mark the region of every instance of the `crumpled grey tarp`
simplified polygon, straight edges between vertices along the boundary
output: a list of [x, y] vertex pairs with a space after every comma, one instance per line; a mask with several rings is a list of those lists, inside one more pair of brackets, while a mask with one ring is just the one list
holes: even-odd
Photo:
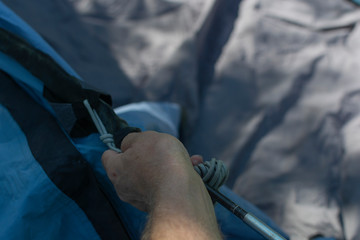
[[294, 239], [307, 239], [316, 234], [343, 239], [360, 239], [360, 15], [360, 8], [346, 0], [115, 0], [5, 0], [4, 2], [44, 36], [87, 82], [112, 94], [116, 105], [145, 100], [158, 101], [173, 101], [181, 104], [186, 112], [186, 122], [183, 140], [190, 152], [204, 155], [206, 159], [216, 157], [224, 160], [231, 170], [228, 184], [236, 193], [258, 206], [271, 217]]

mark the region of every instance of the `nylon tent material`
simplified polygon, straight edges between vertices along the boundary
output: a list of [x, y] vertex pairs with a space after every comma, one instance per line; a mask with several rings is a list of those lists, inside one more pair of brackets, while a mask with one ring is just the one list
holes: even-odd
[[[71, 239], [77, 238], [82, 239], [112, 239], [125, 238], [127, 234], [133, 239], [138, 239], [146, 219], [146, 215], [118, 199], [101, 165], [100, 156], [106, 148], [104, 144], [100, 142], [96, 133], [91, 133], [84, 137], [71, 137], [61, 119], [66, 119], [62, 114], [69, 114], [69, 103], [64, 103], [63, 111], [59, 111], [61, 103], [57, 102], [57, 107], [43, 96], [45, 88], [41, 81], [32, 75], [30, 71], [16, 61], [5, 54], [1, 54], [0, 67], [3, 72], [1, 76], [0, 113], [0, 130], [2, 139], [0, 147], [2, 171], [0, 175], [1, 183], [5, 193], [2, 197], [0, 207], [3, 213], [0, 221], [4, 223], [0, 235], [4, 239], [32, 238]], [[262, 239], [259, 235], [245, 225], [224, 212], [226, 210], [216, 207], [219, 222], [230, 239], [237, 239], [243, 237], [250, 239]], [[153, 116], [153, 120], [160, 130], [167, 131], [176, 129], [179, 119], [169, 117], [170, 111], [179, 112], [179, 108], [167, 106], [163, 104], [157, 106], [149, 105], [140, 109], [135, 107], [123, 112], [124, 117], [133, 109], [147, 117], [142, 120], [149, 119], [146, 115], [146, 108], [158, 109]], [[38, 36], [26, 36], [36, 34], [4, 6], [0, 5], [1, 11], [12, 17], [4, 19], [9, 23], [2, 25], [11, 27], [6, 29], [13, 33], [11, 26], [16, 28], [26, 40], [37, 39], [41, 42]], [[271, 220], [249, 203], [233, 195], [237, 202], [256, 214], [271, 226], [280, 231]], [[39, 50], [48, 53], [47, 44], [42, 48], [35, 44]], [[147, 122], [142, 126], [155, 126]], [[226, 194], [231, 195], [230, 191], [225, 188]], [[13, 25], [12, 18], [18, 25]], [[21, 30], [22, 25], [27, 31]], [[142, 119], [137, 116], [134, 120]]]

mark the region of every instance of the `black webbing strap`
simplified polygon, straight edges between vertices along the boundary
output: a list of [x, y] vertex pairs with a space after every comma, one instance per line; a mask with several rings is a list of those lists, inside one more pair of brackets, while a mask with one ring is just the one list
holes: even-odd
[[101, 189], [90, 166], [82, 157], [56, 122], [56, 120], [50, 113], [37, 103], [6, 74], [0, 71], [0, 104], [6, 107], [25, 135], [33, 155], [44, 170], [53, 183], [82, 209], [102, 239], [130, 239], [121, 220], [117, 214], [111, 203]]
[[[86, 92], [82, 87], [80, 81], [76, 78], [70, 75], [48, 55], [30, 45], [30, 44], [23, 39], [5, 30], [0, 28], [0, 51], [14, 59], [35, 76], [43, 82], [46, 88], [46, 97], [53, 102], [60, 102], [69, 103], [81, 101], [86, 98]], [[109, 96], [102, 95], [107, 101], [111, 101]], [[92, 95], [94, 94], [101, 95], [90, 90], [88, 94]]]
[[128, 126], [127, 122], [117, 117], [111, 107], [111, 96], [91, 89], [86, 89], [81, 86], [81, 81], [70, 75], [48, 55], [35, 48], [23, 39], [1, 28], [0, 29], [0, 51], [7, 55], [15, 60], [25, 68], [33, 75], [44, 83], [44, 97], [51, 102], [58, 103], [71, 103], [77, 119], [73, 128], [70, 133], [71, 137], [83, 137], [88, 135], [97, 131], [90, 117], [83, 104], [83, 100], [87, 99], [91, 105], [97, 112], [107, 128], [107, 131], [114, 135], [115, 144], [120, 147], [122, 140], [128, 133], [141, 131], [139, 129]]

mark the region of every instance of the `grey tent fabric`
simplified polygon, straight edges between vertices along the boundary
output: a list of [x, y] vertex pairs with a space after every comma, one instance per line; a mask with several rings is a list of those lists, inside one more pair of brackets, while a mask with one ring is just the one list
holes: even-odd
[[113, 95], [116, 105], [145, 100], [156, 101], [173, 101], [181, 104], [186, 111], [187, 119], [183, 141], [192, 154], [202, 154], [207, 159], [214, 157], [224, 160], [229, 167], [231, 173], [228, 183], [236, 193], [255, 204], [270, 216], [294, 239], [306, 239], [316, 234], [343, 239], [360, 239], [360, 78], [360, 8], [348, 1], [342, 0], [134, 0], [39, 0], [35, 1], [15, 0], [5, 0], [4, 2], [44, 36], [87, 82]]

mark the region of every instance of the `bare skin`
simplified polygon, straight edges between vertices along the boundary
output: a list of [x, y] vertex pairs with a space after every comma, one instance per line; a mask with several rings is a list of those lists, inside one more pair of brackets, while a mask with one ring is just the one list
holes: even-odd
[[120, 199], [129, 203], [141, 210], [149, 212], [149, 219], [142, 239], [221, 239], [221, 235], [217, 225], [213, 205], [206, 189], [201, 179], [193, 169], [193, 165], [197, 165], [203, 161], [201, 156], [197, 155], [190, 157], [182, 144], [175, 138], [169, 135], [155, 132], [145, 132], [141, 133], [131, 133], [123, 140], [120, 154], [109, 150], [103, 154], [102, 160], [107, 173], [115, 188]]

